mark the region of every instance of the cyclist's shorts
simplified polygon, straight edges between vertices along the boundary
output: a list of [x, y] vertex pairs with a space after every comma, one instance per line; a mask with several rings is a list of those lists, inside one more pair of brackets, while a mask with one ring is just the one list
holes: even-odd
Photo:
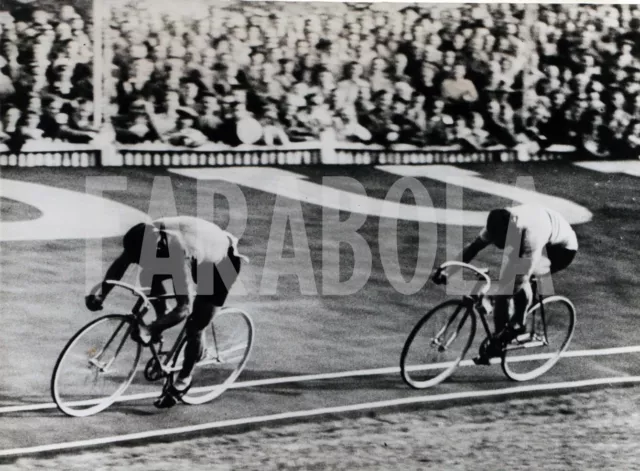
[[549, 245], [546, 247], [547, 257], [550, 262], [550, 273], [555, 273], [565, 269], [572, 263], [576, 255], [577, 251], [564, 248], [565, 247]]
[[242, 260], [234, 254], [233, 248], [231, 246], [227, 253], [227, 257], [222, 260], [217, 264], [207, 263], [199, 264], [195, 260], [191, 266], [191, 271], [193, 279], [197, 286], [197, 296], [201, 298], [205, 301], [211, 302], [214, 306], [220, 307], [224, 305], [229, 292], [239, 273]]

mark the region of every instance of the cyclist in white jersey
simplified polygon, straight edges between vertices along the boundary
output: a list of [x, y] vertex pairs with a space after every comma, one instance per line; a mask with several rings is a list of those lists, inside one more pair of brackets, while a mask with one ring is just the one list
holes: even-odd
[[[483, 249], [491, 244], [503, 250], [506, 258], [500, 280], [501, 296], [496, 297], [494, 320], [496, 331], [503, 342], [509, 342], [516, 336], [526, 331], [524, 315], [534, 299], [530, 279], [533, 274], [541, 275], [555, 273], [568, 267], [573, 261], [578, 249], [577, 236], [568, 222], [556, 211], [535, 205], [526, 204], [506, 209], [497, 209], [490, 212], [485, 226], [475, 240], [465, 247], [460, 258], [467, 264]], [[445, 283], [447, 279], [457, 269], [453, 266], [447, 273], [439, 272], [434, 274], [433, 279], [437, 284]], [[509, 303], [512, 298], [514, 303], [514, 314], [509, 323]]]
[[[131, 263], [142, 267], [140, 278], [142, 285], [151, 287], [150, 296], [166, 294], [162, 282], [168, 279], [172, 279], [177, 305], [172, 311], [166, 313], [167, 307], [165, 301], [157, 301], [153, 303], [157, 316], [156, 320], [148, 325], [140, 325], [139, 330], [131, 333], [135, 340], [145, 345], [157, 341], [163, 331], [176, 325], [187, 318], [187, 343], [183, 367], [172, 387], [166, 389], [154, 404], [159, 408], [172, 407], [188, 390], [192, 382], [192, 371], [202, 352], [204, 330], [220, 307], [224, 305], [227, 295], [239, 272], [242, 260], [248, 260], [237, 252], [238, 239], [213, 223], [193, 217], [181, 216], [157, 219], [151, 223], [140, 223], [130, 229], [123, 238], [123, 251], [106, 272], [105, 280], [120, 280]], [[92, 311], [99, 310], [113, 286], [103, 283], [100, 294], [87, 296], [86, 305]], [[193, 299], [191, 315], [188, 307]]]

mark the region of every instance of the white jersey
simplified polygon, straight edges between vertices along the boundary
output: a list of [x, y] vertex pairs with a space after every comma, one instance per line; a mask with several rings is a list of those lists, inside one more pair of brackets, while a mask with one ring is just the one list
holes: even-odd
[[184, 216], [161, 218], [153, 221], [153, 225], [165, 232], [169, 239], [174, 237], [185, 252], [185, 257], [195, 259], [199, 263], [210, 263], [217, 264], [227, 256], [229, 248], [237, 245], [237, 239], [229, 233], [223, 230], [215, 224], [195, 217]]
[[[522, 275], [527, 277], [535, 273], [543, 274], [549, 272], [551, 260], [543, 256], [546, 248], [552, 246], [577, 251], [578, 245], [576, 234], [566, 220], [557, 212], [546, 208], [534, 205], [520, 205], [506, 210], [511, 214], [511, 227], [515, 227], [519, 236], [505, 247], [504, 256], [508, 262], [503, 267], [506, 279], [510, 279], [508, 273]], [[490, 235], [485, 226], [479, 237], [486, 242], [492, 242]], [[511, 236], [507, 235], [507, 240]]]
[[563, 247], [569, 250], [578, 250], [578, 242], [576, 234], [570, 225], [562, 215], [555, 211], [548, 208], [546, 211], [550, 218], [551, 222], [551, 236], [549, 242], [550, 245], [559, 246]]
[[[514, 225], [524, 236], [523, 242], [529, 251], [541, 250], [544, 246], [549, 245], [561, 247], [571, 250], [578, 250], [578, 245], [577, 236], [568, 222], [556, 211], [536, 205], [526, 204], [507, 209], [512, 216], [511, 220]], [[489, 234], [486, 227], [481, 232], [480, 236], [484, 241], [491, 242]]]

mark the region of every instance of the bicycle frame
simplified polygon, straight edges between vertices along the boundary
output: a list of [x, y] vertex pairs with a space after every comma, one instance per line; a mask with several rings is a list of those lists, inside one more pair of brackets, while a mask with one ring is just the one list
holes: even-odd
[[540, 307], [540, 312], [543, 328], [544, 340], [544, 344], [548, 346], [547, 328], [546, 317], [544, 311], [544, 297], [538, 290], [538, 282], [537, 278], [533, 278], [531, 282], [532, 286], [533, 296], [535, 302], [537, 296], [537, 302], [532, 303], [532, 307], [539, 303]]
[[482, 297], [478, 297], [478, 299], [474, 299], [470, 296], [464, 298], [469, 300], [465, 302], [468, 304], [468, 308], [475, 316], [480, 318], [481, 323], [488, 337], [494, 335], [493, 331], [489, 325], [486, 314], [478, 309], [478, 305], [482, 302]]
[[[161, 299], [176, 299], [176, 294], [166, 294], [155, 296], [147, 296], [144, 292], [145, 288], [139, 289], [127, 283], [114, 280], [105, 280], [104, 283], [119, 287], [129, 291], [138, 298], [129, 315], [135, 318], [136, 323], [142, 323], [142, 318], [149, 310], [152, 305], [151, 302]], [[186, 334], [186, 326], [183, 326], [170, 350], [164, 363], [161, 360], [160, 355], [164, 353], [160, 350], [152, 343], [148, 346], [153, 357], [159, 366], [164, 378], [174, 372], [170, 365], [178, 351]], [[122, 327], [122, 323], [106, 343], [96, 358], [107, 349]], [[131, 331], [126, 333], [114, 356], [115, 359]], [[91, 294], [95, 294], [101, 287], [102, 283], [98, 283], [91, 291]]]
[[[515, 349], [538, 347], [541, 345], [548, 345], [546, 318], [544, 310], [544, 296], [537, 291], [537, 279], [531, 280], [533, 291], [533, 297], [532, 302], [527, 313], [528, 314], [532, 307], [539, 305], [539, 314], [541, 318], [543, 329], [543, 338], [537, 342], [533, 341], [525, 343], [527, 344], [506, 346], [505, 348], [510, 350]], [[482, 301], [484, 295], [476, 297], [477, 299], [469, 295], [469, 307], [480, 320], [486, 333], [487, 337], [492, 337], [498, 333], [492, 330], [487, 319], [487, 314], [479, 310], [478, 306]], [[533, 316], [538, 315], [534, 313]]]
[[[445, 334], [456, 318], [460, 310], [457, 310], [448, 320], [445, 326], [440, 329], [437, 333], [435, 337], [432, 341], [432, 344], [437, 345], [440, 352], [441, 351], [446, 350], [455, 340], [460, 332], [460, 328], [463, 324], [467, 314], [458, 322], [458, 326], [455, 332], [448, 340], [445, 344], [440, 343], [440, 338]], [[469, 309], [469, 306], [463, 305], [463, 308]]]
[[113, 362], [120, 352], [130, 332], [126, 332], [121, 341], [112, 359], [106, 365], [102, 365], [99, 363], [99, 359], [106, 350], [107, 350], [111, 343], [116, 337], [122, 328], [124, 321], [116, 329], [107, 342], [100, 351], [100, 352], [90, 359], [89, 363], [96, 367], [103, 372], [107, 371]]
[[[545, 297], [538, 289], [538, 280], [532, 276], [533, 305], [527, 310], [525, 320], [533, 323], [533, 329], [528, 329], [514, 338], [502, 337], [490, 323], [489, 314], [490, 309], [486, 308], [484, 297], [489, 295], [491, 281], [486, 271], [471, 265], [459, 262], [445, 262], [439, 270], [455, 265], [474, 272], [486, 284], [472, 290], [473, 294], [445, 301], [435, 306], [420, 318], [405, 341], [400, 358], [400, 369], [403, 380], [412, 388], [423, 389], [434, 386], [449, 377], [458, 366], [473, 343], [479, 317], [486, 334], [485, 338], [479, 345], [479, 355], [473, 359], [473, 363], [487, 365], [497, 363], [491, 359], [499, 357], [503, 371], [507, 377], [515, 381], [527, 381], [543, 374], [555, 365], [570, 341], [575, 327], [575, 306], [564, 296]], [[555, 326], [547, 323], [547, 313], [554, 313], [545, 308], [545, 303], [562, 303], [561, 319], [567, 321], [567, 332], [555, 346]], [[556, 348], [554, 352], [541, 354], [534, 350], [533, 355], [510, 356], [514, 351], [549, 346]], [[533, 368], [528, 367], [527, 360], [533, 360]], [[454, 345], [454, 340], [463, 338], [463, 342]], [[465, 325], [470, 325], [468, 332], [464, 330]], [[554, 337], [548, 338], [547, 329]], [[443, 361], [442, 354], [448, 355]], [[536, 318], [541, 315], [541, 322]], [[566, 330], [564, 325], [559, 329]], [[440, 317], [441, 313], [448, 317]]]
[[[450, 261], [441, 265], [440, 270], [451, 266], [455, 266], [470, 270], [476, 274], [480, 280], [484, 281], [485, 285], [477, 295], [468, 295], [463, 297], [463, 304], [474, 316], [479, 317], [487, 337], [491, 337], [497, 334], [489, 325], [486, 313], [478, 309], [486, 295], [487, 297], [491, 286], [491, 280], [486, 272], [470, 264], [454, 261]], [[543, 337], [542, 344], [548, 345], [546, 318], [544, 311], [544, 297], [538, 290], [538, 280], [534, 276], [531, 281], [533, 294], [532, 307], [539, 304], [541, 317], [543, 328]], [[450, 322], [446, 325], [438, 336], [445, 332], [449, 328]], [[445, 348], [455, 339], [456, 335], [444, 346]], [[533, 344], [529, 346], [538, 346]]]
[[[71, 337], [59, 355], [52, 373], [50, 386], [52, 398], [60, 410], [67, 415], [77, 417], [86, 417], [104, 410], [116, 401], [129, 386], [138, 372], [143, 346], [129, 337], [141, 326], [145, 324], [144, 316], [152, 305], [158, 308], [157, 300], [176, 298], [174, 294], [169, 295], [149, 296], [151, 291], [118, 281], [107, 280], [93, 287], [91, 294], [97, 294], [100, 287], [111, 288], [117, 286], [134, 294], [135, 298], [128, 307], [99, 317], [87, 323]], [[211, 326], [213, 339], [207, 330], [203, 331], [202, 349], [194, 367], [208, 367], [213, 374], [202, 374], [192, 392], [181, 397], [182, 402], [192, 405], [204, 404], [218, 397], [235, 381], [246, 365], [254, 338], [254, 327], [250, 316], [242, 309], [230, 307], [217, 310], [213, 313], [225, 317], [216, 324], [210, 320], [205, 329]], [[190, 332], [184, 322], [181, 329], [173, 328], [172, 338], [177, 334], [172, 347], [168, 351], [163, 350], [163, 339], [148, 345], [151, 355], [144, 367], [144, 377], [149, 383], [163, 379], [165, 388], [171, 385], [177, 373], [185, 368], [185, 349], [190, 341]], [[70, 373], [77, 373], [79, 368], [82, 374], [73, 376], [63, 380]], [[117, 374], [104, 376], [112, 371]], [[187, 348], [187, 358], [191, 354]]]
[[[122, 288], [130, 292], [138, 298], [129, 315], [135, 318], [136, 323], [142, 323], [142, 317], [147, 314], [152, 305], [152, 301], [163, 299], [176, 299], [176, 294], [165, 294], [154, 296], [149, 296], [143, 291], [147, 291], [151, 288], [138, 288], [126, 283], [114, 280], [105, 280], [104, 283]], [[167, 352], [163, 352], [157, 349], [153, 343], [148, 346], [154, 359], [160, 367], [163, 378], [177, 371], [169, 365], [173, 361], [176, 354], [186, 335], [186, 324], [179, 333], [171, 349]], [[212, 325], [213, 346], [215, 350], [216, 360], [219, 361], [220, 353], [218, 346], [216, 332], [214, 326]], [[107, 342], [102, 351], [106, 350], [121, 327], [120, 325], [115, 333]], [[98, 283], [90, 292], [94, 295], [100, 288], [102, 283]], [[164, 363], [161, 361], [160, 354], [169, 353]], [[116, 353], [116, 357], [124, 343], [124, 339]], [[126, 339], [130, 332], [123, 337]]]

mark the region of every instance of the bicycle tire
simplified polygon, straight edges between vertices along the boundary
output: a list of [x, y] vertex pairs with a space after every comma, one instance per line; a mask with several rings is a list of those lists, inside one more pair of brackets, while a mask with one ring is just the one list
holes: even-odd
[[[437, 385], [451, 375], [457, 367], [470, 347], [476, 332], [476, 317], [462, 300], [448, 300], [438, 305], [425, 314], [414, 327], [404, 344], [400, 361], [401, 376], [406, 384], [415, 389], [423, 389]], [[434, 335], [442, 336], [449, 333], [454, 325], [456, 329], [456, 336], [452, 339], [448, 336], [449, 341], [463, 340], [462, 347], [452, 360], [441, 362], [439, 357], [442, 352], [440, 340], [434, 342]], [[438, 313], [449, 308], [454, 308], [452, 313], [446, 316], [446, 323], [440, 326], [435, 325], [435, 334], [424, 338], [418, 336], [425, 332], [423, 328], [431, 321], [435, 320]], [[423, 340], [429, 340], [425, 353], [419, 353], [416, 361], [411, 360], [413, 356], [412, 348], [425, 348]], [[468, 321], [469, 330], [464, 342], [465, 333], [460, 334]], [[430, 361], [425, 362], [425, 358], [432, 354], [436, 355], [436, 361]], [[426, 372], [426, 377], [419, 379], [413, 372]], [[429, 377], [427, 373], [439, 371], [435, 376]]]
[[[249, 359], [255, 336], [255, 329], [251, 317], [244, 311], [237, 308], [230, 307], [219, 310], [205, 330], [204, 358], [198, 361], [194, 368], [192, 385], [188, 393], [181, 398], [183, 402], [190, 405], [197, 405], [206, 403], [216, 398], [229, 388], [241, 373]], [[182, 366], [187, 339], [186, 336], [181, 342], [173, 361], [172, 368], [176, 377]], [[216, 339], [214, 343], [214, 334]]]
[[[543, 340], [534, 339], [521, 345], [507, 345], [503, 350], [501, 364], [503, 371], [508, 378], [518, 382], [532, 380], [549, 371], [558, 361], [562, 353], [567, 349], [575, 330], [576, 310], [572, 302], [564, 296], [550, 296], [537, 303], [527, 311], [527, 322], [533, 325], [533, 332]], [[544, 305], [544, 321], [546, 325], [546, 334], [543, 328], [541, 315], [539, 315], [541, 305]], [[530, 365], [534, 369], [529, 369]]]
[[[78, 417], [85, 417], [96, 414], [110, 406], [127, 389], [133, 378], [140, 360], [141, 346], [129, 337], [135, 321], [130, 315], [110, 314], [98, 318], [82, 327], [67, 343], [61, 352], [56, 362], [51, 379], [51, 394], [54, 401], [60, 411], [69, 416]], [[76, 384], [77, 389], [68, 389], [64, 380], [72, 373], [86, 375], [81, 370], [88, 366], [89, 373], [94, 379], [94, 384], [100, 381], [108, 382], [116, 389], [108, 395], [95, 395], [81, 390], [80, 385]], [[98, 358], [111, 350], [112, 346], [116, 348], [115, 354], [112, 361], [105, 366], [110, 369], [118, 356], [122, 357], [122, 350], [125, 345], [135, 345], [135, 349], [128, 352], [134, 359], [129, 363], [130, 358], [125, 358], [123, 364], [131, 364], [131, 368], [123, 376], [113, 375], [110, 370], [100, 371], [99, 362]], [[65, 369], [67, 361], [72, 363], [77, 359], [80, 366], [77, 370], [71, 369], [67, 373]], [[105, 332], [112, 332], [111, 337], [105, 338], [102, 331], [97, 336], [96, 331], [98, 327], [105, 327]], [[86, 349], [80, 342], [88, 339], [90, 347]], [[96, 339], [87, 337], [89, 333], [96, 335]], [[76, 346], [81, 346], [76, 354]]]

